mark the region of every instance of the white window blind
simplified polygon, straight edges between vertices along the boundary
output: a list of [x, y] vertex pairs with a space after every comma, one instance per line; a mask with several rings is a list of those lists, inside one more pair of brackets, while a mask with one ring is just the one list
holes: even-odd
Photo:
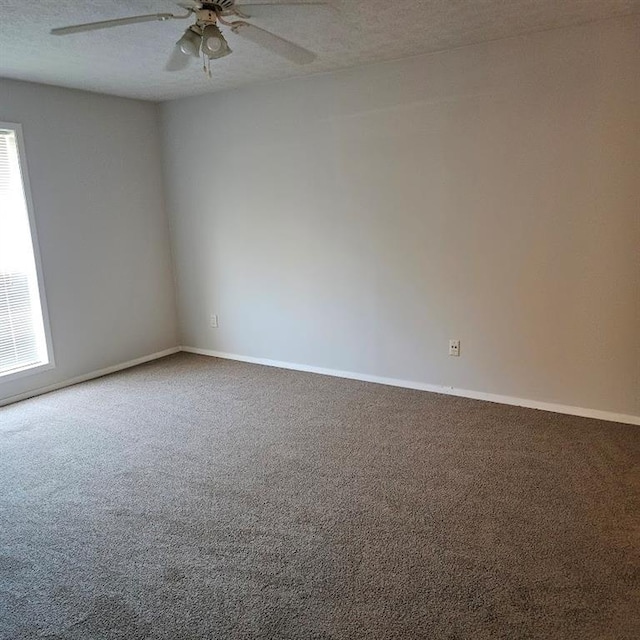
[[38, 284], [33, 242], [22, 174], [17, 135], [13, 128], [4, 128], [0, 123], [0, 382], [3, 376], [48, 363], [49, 358], [45, 335], [43, 317]]

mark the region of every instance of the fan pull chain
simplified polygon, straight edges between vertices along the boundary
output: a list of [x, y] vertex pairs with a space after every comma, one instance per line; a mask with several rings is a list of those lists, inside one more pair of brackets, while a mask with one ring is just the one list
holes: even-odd
[[211, 65], [211, 59], [203, 53], [202, 54], [203, 66], [202, 68], [204, 73], [211, 79], [212, 79]]

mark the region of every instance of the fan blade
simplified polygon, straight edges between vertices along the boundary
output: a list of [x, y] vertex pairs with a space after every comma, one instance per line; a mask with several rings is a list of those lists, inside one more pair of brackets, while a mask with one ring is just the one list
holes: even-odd
[[231, 28], [235, 33], [274, 53], [283, 57], [297, 64], [307, 64], [311, 62], [316, 58], [315, 54], [297, 45], [270, 32], [250, 24], [243, 22], [238, 22]]
[[173, 50], [165, 66], [165, 71], [173, 72], [174, 71], [179, 71], [185, 69], [189, 64], [191, 57], [183, 53], [179, 46], [177, 44]]
[[179, 16], [168, 13], [160, 13], [158, 14], [151, 14], [111, 20], [82, 24], [59, 28], [52, 29], [50, 33], [53, 35], [63, 35], [101, 29], [114, 27], [131, 24], [155, 21], [166, 21], [172, 19], [182, 19], [190, 17], [190, 13], [184, 16]]
[[237, 9], [240, 14], [249, 18], [265, 18], [281, 16], [280, 9], [292, 9], [309, 8], [334, 10], [334, 7], [325, 2], [286, 2], [282, 3], [245, 4], [236, 5], [231, 9]]

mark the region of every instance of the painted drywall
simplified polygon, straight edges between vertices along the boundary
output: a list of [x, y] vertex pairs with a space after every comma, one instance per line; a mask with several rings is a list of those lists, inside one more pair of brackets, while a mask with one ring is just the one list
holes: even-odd
[[157, 106], [153, 104], [9, 80], [0, 79], [0, 121], [22, 123], [51, 328], [56, 369], [4, 382], [0, 379], [0, 400], [54, 384], [176, 346], [177, 340], [175, 301], [167, 220], [163, 195]]
[[[166, 103], [162, 107], [166, 188], [176, 269], [182, 344], [197, 348], [640, 416], [640, 18], [636, 16], [335, 73]], [[461, 357], [448, 357], [448, 339], [461, 339]], [[211, 313], [219, 314], [219, 329], [208, 326]]]

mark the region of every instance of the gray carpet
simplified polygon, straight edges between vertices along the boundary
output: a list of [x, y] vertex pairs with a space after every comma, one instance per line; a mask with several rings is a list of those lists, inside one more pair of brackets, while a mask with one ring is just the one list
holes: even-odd
[[639, 639], [640, 629], [640, 428], [321, 376], [179, 354], [157, 362], [0, 409], [0, 639], [5, 640], [48, 640], [351, 639]]

